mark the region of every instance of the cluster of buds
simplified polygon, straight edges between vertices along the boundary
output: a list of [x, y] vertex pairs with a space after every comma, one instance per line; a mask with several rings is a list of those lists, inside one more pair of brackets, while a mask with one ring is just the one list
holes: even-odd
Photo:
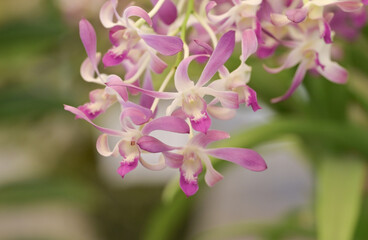
[[[208, 1], [204, 0], [151, 0], [154, 6], [150, 12], [136, 6], [129, 6], [120, 14], [117, 9], [118, 0], [108, 0], [100, 9], [100, 19], [103, 26], [109, 30], [109, 36], [112, 46], [102, 57], [96, 48], [96, 34], [92, 25], [85, 19], [80, 21], [80, 36], [88, 56], [81, 66], [81, 76], [86, 81], [98, 84], [103, 87], [90, 92], [90, 102], [76, 108], [65, 105], [65, 109], [93, 125], [102, 133], [97, 141], [97, 151], [104, 156], [113, 156], [122, 158], [118, 172], [122, 177], [136, 168], [139, 163], [150, 170], [161, 170], [167, 167], [180, 169], [180, 186], [187, 197], [195, 194], [198, 189], [198, 176], [201, 172], [204, 164], [206, 169], [205, 180], [210, 187], [223, 178], [213, 167], [209, 156], [232, 162], [252, 171], [264, 171], [267, 167], [265, 161], [258, 153], [250, 149], [238, 148], [206, 148], [210, 143], [229, 138], [229, 133], [211, 129], [211, 118], [226, 120], [234, 117], [239, 106], [244, 104], [255, 111], [259, 110], [256, 91], [248, 86], [252, 69], [246, 62], [251, 55], [257, 55], [260, 59], [271, 57], [276, 49], [281, 45], [291, 50], [280, 67], [276, 68], [264, 67], [268, 72], [274, 73], [299, 65], [289, 90], [283, 96], [273, 99], [274, 103], [289, 98], [301, 83], [307, 71], [312, 70], [320, 74], [330, 81], [341, 84], [347, 81], [347, 71], [337, 63], [331, 60], [331, 47], [335, 30], [349, 38], [365, 23], [365, 11], [364, 6], [368, 1], [364, 0], [231, 0]], [[101, 127], [92, 122], [114, 104], [119, 104], [121, 108], [120, 120], [121, 129], [117, 130]], [[185, 146], [172, 146], [150, 135], [154, 130], [188, 135], [188, 140]], [[241, 46], [240, 65], [232, 72], [224, 65], [233, 54], [234, 49], [237, 44]], [[194, 81], [188, 76], [189, 66], [194, 61], [205, 64], [198, 80]], [[124, 76], [101, 73], [98, 66], [101, 60], [104, 67], [119, 66], [124, 70]], [[145, 161], [141, 153], [160, 153], [159, 161], [154, 164]], [[157, 115], [160, 100], [171, 101], [164, 116]], [[161, 87], [157, 90], [153, 89], [152, 74], [158, 75], [157, 79], [162, 79]], [[176, 55], [175, 64], [166, 64], [161, 55], [170, 56]], [[174, 78], [175, 91], [164, 91], [172, 78]], [[108, 137], [115, 136], [119, 139], [115, 146], [110, 148]], [[130, 102], [131, 95], [140, 95], [139, 103]], [[351, 20], [354, 24], [349, 28], [344, 20]]]

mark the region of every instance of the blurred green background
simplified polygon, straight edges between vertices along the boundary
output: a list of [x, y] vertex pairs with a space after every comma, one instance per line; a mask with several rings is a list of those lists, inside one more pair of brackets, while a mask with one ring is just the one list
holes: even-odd
[[[79, 38], [78, 23], [82, 17], [88, 18], [96, 28], [99, 49], [103, 52], [109, 48], [107, 32], [98, 21], [98, 11], [104, 0], [1, 0], [0, 6], [0, 240], [38, 240], [151, 239], [155, 240], [174, 239], [279, 239], [368, 240], [368, 188], [367, 173], [368, 147], [368, 27], [364, 28], [362, 34], [354, 43], [337, 41], [337, 45], [344, 53], [339, 61], [350, 71], [349, 84], [342, 86], [335, 85], [319, 77], [308, 76], [302, 89], [287, 101], [274, 105], [268, 104], [271, 98], [281, 95], [289, 85], [295, 69], [275, 75], [267, 74], [262, 68], [262, 62], [252, 57], [249, 64], [253, 66], [252, 87], [257, 91], [264, 109], [254, 114], [244, 110], [235, 123], [243, 129], [232, 129], [232, 140], [223, 143], [224, 146], [250, 147], [260, 151], [269, 165], [268, 173], [255, 175], [243, 170], [239, 172], [230, 171], [230, 165], [217, 161], [215, 167], [224, 173], [224, 183], [211, 189], [204, 185], [196, 196], [187, 199], [179, 189], [176, 178], [166, 186], [162, 181], [155, 184], [142, 181], [125, 186], [126, 179], [113, 183], [106, 178], [107, 174], [115, 175], [115, 171], [106, 173], [95, 150], [96, 130], [82, 121], [75, 121], [72, 115], [63, 110], [63, 104], [78, 106], [87, 101], [88, 94], [95, 86], [85, 83], [79, 75], [79, 68], [86, 55]], [[227, 63], [229, 68], [236, 68], [238, 63], [236, 57]], [[246, 130], [241, 123], [250, 123]]]

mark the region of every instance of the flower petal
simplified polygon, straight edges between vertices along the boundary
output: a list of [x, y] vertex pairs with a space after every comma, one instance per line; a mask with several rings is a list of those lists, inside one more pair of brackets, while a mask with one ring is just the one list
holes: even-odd
[[213, 168], [212, 164], [209, 158], [206, 154], [201, 154], [200, 159], [205, 163], [206, 167], [205, 180], [208, 186], [212, 187], [213, 186], [219, 181], [223, 179], [223, 176]]
[[151, 136], [142, 136], [138, 141], [137, 143], [141, 149], [152, 153], [156, 153], [174, 150], [178, 148], [176, 147], [170, 146], [165, 144], [159, 140]]
[[108, 85], [107, 84], [108, 88], [109, 88], [113, 89], [124, 101], [128, 101], [128, 92], [126, 86], [119, 84], [122, 82], [121, 78], [115, 75], [111, 75], [107, 78], [109, 83], [115, 87], [111, 87]]
[[258, 42], [257, 37], [253, 29], [248, 29], [242, 32], [242, 61], [244, 61], [248, 59], [248, 57], [256, 52], [258, 47]]
[[211, 125], [211, 119], [208, 115], [207, 112], [203, 112], [201, 118], [191, 118], [190, 116], [190, 121], [193, 128], [193, 129], [202, 133], [207, 133], [207, 132]]
[[135, 6], [130, 6], [124, 10], [123, 17], [127, 23], [129, 22], [128, 18], [134, 16], [136, 16], [142, 18], [151, 26], [152, 26], [152, 21], [147, 12], [143, 9], [139, 7]]
[[148, 135], [149, 134], [153, 131], [158, 130], [168, 131], [178, 133], [189, 133], [190, 131], [189, 127], [185, 120], [181, 118], [176, 117], [172, 116], [164, 116], [166, 117], [161, 117], [153, 120], [146, 124], [142, 130], [142, 134], [144, 135]]
[[165, 159], [166, 165], [172, 168], [180, 168], [182, 166], [183, 162], [183, 160], [184, 156], [180, 154], [169, 152], [163, 152], [164, 157]]
[[133, 123], [137, 125], [141, 125], [149, 121], [152, 116], [152, 112], [148, 109], [147, 108], [148, 111], [140, 109], [141, 108], [135, 107], [128, 107], [124, 106], [123, 110], [120, 116], [120, 120], [123, 126], [124, 121], [126, 121], [128, 117], [129, 118], [131, 119]]
[[235, 46], [235, 31], [229, 31], [223, 35], [220, 39], [210, 58], [203, 71], [197, 83], [197, 86], [202, 86], [208, 82], [215, 74], [222, 65], [229, 59], [232, 54], [233, 50]]
[[207, 108], [207, 112], [212, 116], [218, 119], [223, 120], [227, 120], [231, 119], [236, 116], [236, 111], [233, 109], [226, 108], [212, 105], [208, 105]]
[[267, 166], [263, 158], [256, 152], [254, 150], [241, 148], [218, 148], [216, 149], [208, 149], [207, 148], [206, 153], [217, 158], [229, 161], [239, 165], [252, 171], [263, 171], [267, 169]]
[[178, 91], [184, 91], [190, 88], [194, 87], [194, 83], [190, 80], [188, 73], [188, 69], [191, 62], [195, 59], [206, 56], [207, 55], [192, 55], [194, 56], [190, 56], [182, 60], [178, 66], [174, 76], [175, 82], [175, 86]]
[[330, 61], [328, 62], [324, 62], [324, 69], [320, 68], [317, 68], [317, 71], [323, 76], [327, 79], [335, 83], [339, 84], [343, 84], [347, 82], [348, 74], [348, 72], [341, 66], [338, 63]]
[[155, 73], [160, 74], [166, 69], [167, 65], [167, 64], [156, 55], [154, 54], [149, 55], [151, 56], [150, 67]]
[[117, 157], [119, 152], [118, 149], [118, 144], [116, 144], [116, 145], [112, 151], [110, 149], [108, 143], [108, 135], [106, 134], [101, 134], [98, 138], [96, 144], [96, 148], [99, 154], [106, 157], [113, 156]]
[[121, 136], [121, 132], [119, 131], [114, 130], [106, 128], [101, 127], [95, 124], [80, 110], [74, 107], [67, 105], [64, 104], [64, 108], [65, 110], [70, 112], [76, 115], [77, 118], [79, 118], [83, 119], [91, 124], [100, 131], [107, 134], [117, 136]]
[[213, 89], [209, 87], [202, 87], [202, 88], [205, 93], [206, 94], [211, 95], [218, 99], [221, 103], [223, 107], [234, 109], [240, 108], [239, 107], [238, 98], [238, 94], [232, 91], [220, 91]]
[[113, 27], [118, 23], [113, 21], [115, 10], [116, 12], [117, 1], [107, 1], [101, 8], [99, 13], [99, 17], [102, 24], [105, 28], [111, 28]]
[[197, 180], [192, 180], [190, 181], [186, 180], [183, 174], [184, 174], [181, 170], [180, 173], [180, 186], [183, 191], [187, 197], [189, 197], [195, 194], [198, 190], [199, 189]]
[[81, 19], [79, 23], [79, 31], [80, 37], [85, 49], [88, 56], [96, 72], [98, 73], [96, 55], [97, 49], [96, 44], [96, 33], [93, 27], [89, 21], [85, 19]]
[[304, 7], [305, 8], [295, 9], [289, 9], [286, 11], [286, 15], [289, 20], [295, 23], [299, 23], [305, 20], [307, 16], [308, 12], [308, 8]]
[[[145, 75], [142, 88], [148, 90], [153, 90], [153, 86], [152, 79], [150, 71], [147, 71]], [[154, 98], [150, 96], [148, 96], [144, 94], [143, 93], [140, 99], [140, 105], [146, 108], [151, 108], [152, 104], [154, 100]]]
[[119, 34], [116, 33], [122, 30], [127, 29], [123, 26], [118, 26], [120, 25], [112, 27], [109, 31], [109, 39], [112, 44], [117, 47], [118, 46], [120, 45], [120, 40], [122, 36]]
[[110, 49], [103, 57], [102, 61], [104, 65], [104, 67], [109, 67], [118, 65], [126, 58], [127, 54], [127, 53], [125, 50], [123, 53], [119, 54], [115, 53], [114, 50], [115, 49]]
[[145, 41], [146, 44], [160, 53], [169, 56], [174, 55], [181, 51], [183, 48], [183, 44], [182, 40], [178, 37], [174, 36], [170, 36], [151, 34], [140, 34], [141, 38]]
[[307, 66], [306, 68], [307, 63], [306, 62], [302, 62], [297, 69], [291, 85], [287, 92], [282, 96], [271, 100], [272, 103], [276, 103], [285, 100], [291, 96], [297, 88], [302, 82], [307, 71]]
[[216, 130], [210, 130], [206, 133], [208, 134], [200, 133], [199, 133], [192, 138], [189, 143], [189, 144], [199, 146], [204, 148], [209, 144], [213, 142], [225, 139], [230, 138], [230, 136], [227, 132]]
[[[157, 14], [164, 23], [168, 25], [172, 24], [176, 19], [177, 17], [177, 9], [174, 3], [170, 0], [165, 0], [165, 1], [161, 7]], [[151, 0], [154, 6], [155, 5], [157, 4], [158, 0]]]
[[[102, 80], [100, 79], [103, 78], [103, 80], [106, 76], [105, 74], [101, 74], [100, 77], [95, 77], [95, 68], [92, 64], [91, 60], [88, 58], [86, 58], [83, 62], [80, 69], [80, 74], [83, 79], [88, 82], [93, 82], [99, 84], [103, 84]], [[96, 53], [96, 62], [99, 62], [101, 57], [101, 55], [100, 53]]]
[[255, 112], [260, 109], [262, 109], [258, 104], [257, 97], [257, 93], [253, 89], [248, 86], [246, 86], [247, 95], [246, 100], [246, 104], [247, 106], [251, 106], [254, 112]]

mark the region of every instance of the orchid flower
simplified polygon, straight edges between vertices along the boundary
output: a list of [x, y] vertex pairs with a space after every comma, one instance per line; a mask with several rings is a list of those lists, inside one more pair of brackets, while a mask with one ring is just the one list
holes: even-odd
[[196, 84], [189, 78], [188, 73], [189, 64], [196, 58], [204, 57], [207, 55], [196, 55], [188, 57], [181, 62], [178, 67], [175, 74], [175, 85], [177, 92], [173, 93], [148, 91], [132, 85], [126, 84], [116, 75], [109, 77], [107, 85], [114, 89], [114, 88], [124, 86], [134, 88], [140, 91], [144, 94], [163, 99], [174, 99], [173, 101], [166, 111], [167, 115], [171, 115], [176, 108], [180, 106], [184, 113], [189, 119], [194, 129], [201, 132], [206, 133], [211, 124], [211, 120], [208, 115], [206, 101], [202, 98], [206, 95], [210, 95], [218, 99], [224, 107], [234, 109], [238, 108], [237, 94], [230, 91], [218, 91], [212, 88], [204, 86], [215, 74], [221, 66], [225, 63], [232, 53], [234, 47], [235, 35], [235, 31], [229, 31], [222, 36], [216, 48], [211, 56], [200, 77]]
[[[77, 108], [66, 105], [65, 104], [64, 109], [76, 115], [77, 118], [83, 119], [90, 123], [102, 133], [99, 137], [96, 144], [97, 151], [103, 156], [107, 157], [112, 156], [120, 156], [123, 158], [118, 169], [118, 173], [123, 177], [128, 173], [136, 168], [139, 160], [145, 168], [146, 167], [152, 170], [159, 170], [165, 167], [164, 161], [153, 165], [145, 161], [141, 157], [141, 149], [139, 145], [143, 140], [145, 145], [150, 147], [150, 152], [162, 152], [172, 150], [177, 148], [165, 144], [153, 137], [148, 135], [152, 132], [158, 130], [168, 131], [178, 133], [189, 133], [189, 127], [183, 119], [176, 117], [170, 116], [158, 118], [149, 122], [152, 117], [152, 113], [150, 110], [136, 104], [127, 101], [123, 106], [123, 109], [120, 117], [122, 130], [115, 130], [101, 127], [93, 123], [87, 115]], [[108, 136], [117, 136], [119, 139], [112, 151], [110, 150], [108, 142]], [[142, 126], [142, 128], [136, 129], [133, 125]], [[148, 151], [148, 147], [146, 147], [145, 151]]]
[[[100, 20], [105, 27], [110, 29], [109, 37], [113, 46], [104, 56], [102, 60], [105, 66], [106, 67], [118, 65], [125, 60], [129, 61], [135, 65], [136, 69], [136, 74], [129, 79], [131, 83], [137, 80], [141, 73], [148, 67], [156, 73], [161, 73], [168, 66], [155, 54], [159, 53], [165, 55], [174, 55], [181, 51], [183, 47], [183, 43], [181, 39], [175, 36], [171, 36], [152, 34], [152, 30], [148, 29], [144, 25], [140, 26], [132, 21], [130, 17], [136, 16], [142, 18], [151, 28], [153, 23], [152, 20], [146, 11], [139, 7], [131, 6], [125, 9], [122, 16], [118, 14], [116, 9], [117, 5], [117, 0], [109, 0], [102, 6], [100, 13]], [[114, 21], [114, 16], [118, 20]]]
[[[168, 166], [172, 168], [178, 168], [180, 171], [180, 186], [187, 197], [194, 195], [198, 190], [198, 176], [202, 171], [202, 162], [206, 167], [205, 180], [208, 186], [213, 186], [224, 177], [214, 169], [209, 156], [211, 156], [228, 161], [232, 162], [252, 171], [263, 171], [268, 168], [263, 158], [256, 152], [250, 149], [236, 148], [222, 148], [206, 149], [207, 145], [213, 142], [228, 138], [230, 137], [228, 133], [216, 130], [209, 130], [207, 134], [201, 133], [196, 134], [194, 137], [190, 139], [186, 146], [182, 148], [176, 153], [168, 151], [163, 152], [166, 164]], [[150, 149], [150, 147], [145, 144], [143, 140], [140, 146], [143, 149]]]
[[221, 79], [215, 81], [210, 84], [209, 87], [222, 91], [227, 90], [236, 92], [238, 95], [238, 103], [240, 104], [244, 103], [248, 106], [252, 107], [253, 111], [256, 111], [261, 108], [258, 104], [256, 94], [254, 90], [247, 85], [250, 79], [251, 72], [252, 68], [245, 63], [249, 56], [253, 54], [257, 51], [258, 43], [256, 35], [254, 31], [250, 29], [243, 31], [242, 42], [242, 54], [240, 58], [241, 62], [240, 66], [235, 70], [230, 73], [226, 67], [220, 68], [220, 75]]
[[299, 64], [290, 88], [286, 93], [286, 94], [280, 97], [272, 99], [273, 104], [274, 103], [288, 99], [302, 82], [307, 71], [308, 70], [313, 69], [330, 81], [338, 84], [342, 84], [346, 83], [348, 75], [347, 71], [337, 63], [331, 60], [331, 45], [325, 43], [325, 41], [319, 37], [319, 33], [315, 31], [315, 32], [300, 33], [294, 32], [294, 36], [297, 40], [294, 47], [287, 56], [282, 66], [275, 68], [271, 68], [264, 66], [267, 71], [271, 73], [277, 73], [285, 69], [290, 68], [298, 64]]

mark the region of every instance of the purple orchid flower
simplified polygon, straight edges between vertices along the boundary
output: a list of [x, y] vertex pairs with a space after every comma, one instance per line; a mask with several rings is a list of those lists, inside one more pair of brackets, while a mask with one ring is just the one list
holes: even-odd
[[[83, 119], [90, 123], [102, 133], [99, 137], [96, 144], [97, 150], [101, 155], [106, 157], [111, 156], [120, 156], [123, 158], [117, 171], [123, 177], [128, 173], [136, 168], [138, 164], [138, 160], [142, 165], [152, 170], [159, 170], [165, 167], [164, 161], [154, 165], [148, 163], [141, 158], [141, 151], [140, 144], [143, 142], [147, 148], [143, 149], [149, 152], [161, 152], [173, 150], [177, 148], [165, 144], [153, 137], [148, 135], [152, 132], [158, 130], [168, 131], [176, 133], [189, 133], [190, 129], [185, 120], [180, 118], [171, 116], [163, 117], [150, 121], [152, 114], [151, 110], [145, 108], [139, 105], [129, 102], [125, 102], [123, 105], [123, 109], [120, 117], [122, 130], [115, 130], [101, 127], [93, 123], [87, 115], [77, 108], [66, 105], [64, 105], [64, 109], [76, 115], [77, 118]], [[112, 151], [110, 150], [108, 142], [108, 136], [117, 136], [119, 139]], [[133, 125], [142, 126], [142, 128], [136, 129]]]
[[[116, 10], [117, 4], [117, 0], [108, 0], [102, 7], [100, 13], [100, 19], [102, 23], [106, 28], [110, 28], [110, 40], [113, 46], [104, 56], [102, 61], [106, 67], [118, 65], [125, 60], [131, 61], [136, 67], [136, 75], [139, 76], [148, 67], [157, 73], [161, 73], [168, 65], [155, 55], [158, 53], [169, 56], [174, 55], [181, 51], [183, 47], [183, 42], [179, 37], [153, 34], [149, 34], [144, 28], [138, 26], [131, 20], [128, 18], [136, 16], [142, 18], [151, 28], [153, 23], [152, 20], [146, 11], [139, 7], [131, 6], [125, 9], [122, 16], [119, 15]], [[130, 82], [134, 82], [138, 77], [133, 78]], [[114, 16], [118, 20], [114, 21]]]
[[203, 98], [206, 94], [215, 97], [225, 108], [236, 109], [239, 107], [237, 94], [231, 91], [218, 91], [212, 88], [204, 86], [215, 74], [218, 70], [228, 59], [231, 55], [235, 44], [235, 31], [229, 31], [221, 37], [220, 41], [215, 49], [196, 84], [189, 78], [188, 73], [189, 64], [195, 59], [207, 56], [205, 55], [197, 55], [191, 56], [185, 59], [179, 64], [174, 77], [175, 81], [176, 93], [159, 92], [149, 91], [125, 83], [116, 75], [110, 76], [107, 85], [113, 88], [124, 86], [128, 87], [135, 88], [143, 93], [153, 97], [164, 99], [174, 99], [170, 106], [167, 109], [167, 115], [171, 115], [176, 108], [180, 107], [186, 116], [189, 118], [194, 129], [201, 132], [206, 133], [211, 124], [211, 120], [208, 115], [206, 102]]
[[[225, 139], [230, 137], [228, 133], [216, 130], [209, 130], [207, 134], [199, 133], [192, 138], [185, 147], [181, 148], [177, 154], [169, 151], [163, 152], [167, 167], [178, 168], [180, 171], [180, 186], [187, 197], [194, 195], [198, 190], [198, 176], [202, 171], [202, 163], [205, 163], [206, 169], [205, 180], [208, 186], [213, 186], [224, 177], [214, 169], [209, 156], [211, 156], [228, 161], [232, 162], [252, 171], [263, 171], [267, 169], [267, 166], [263, 158], [256, 152], [250, 149], [236, 148], [222, 148], [206, 149], [207, 145], [215, 141]], [[141, 149], [150, 149], [150, 145], [146, 146], [145, 141], [140, 144]]]

